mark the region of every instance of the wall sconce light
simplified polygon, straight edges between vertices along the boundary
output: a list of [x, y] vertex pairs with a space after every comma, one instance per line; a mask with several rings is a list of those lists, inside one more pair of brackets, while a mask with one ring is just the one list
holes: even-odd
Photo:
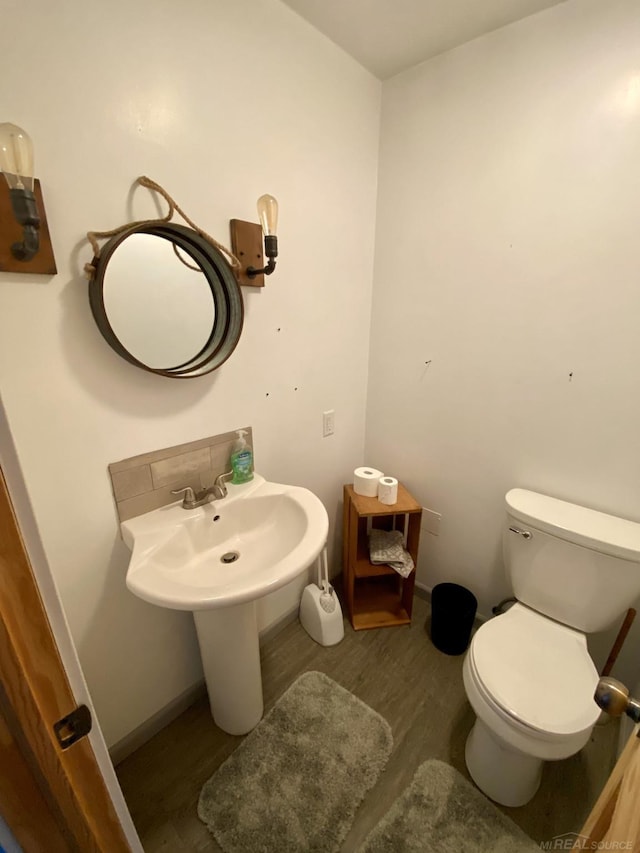
[[2, 123], [0, 127], [0, 166], [9, 187], [11, 205], [15, 219], [23, 228], [22, 241], [11, 244], [11, 253], [17, 260], [25, 262], [34, 258], [39, 249], [39, 234], [40, 220], [34, 191], [33, 144], [28, 134], [22, 128], [10, 123]]
[[[234, 219], [230, 221], [232, 252], [241, 261], [241, 268], [235, 273], [239, 283], [248, 286], [264, 286], [264, 276], [272, 273], [275, 269], [278, 252], [278, 241], [276, 236], [278, 215], [278, 202], [273, 196], [266, 194], [258, 199], [257, 206], [260, 224]], [[267, 261], [266, 265], [261, 265], [266, 257]]]
[[5, 179], [0, 178], [0, 271], [54, 275], [57, 271], [46, 216], [40, 183], [34, 176], [34, 162], [32, 141], [26, 131], [11, 123], [0, 123], [0, 167]]

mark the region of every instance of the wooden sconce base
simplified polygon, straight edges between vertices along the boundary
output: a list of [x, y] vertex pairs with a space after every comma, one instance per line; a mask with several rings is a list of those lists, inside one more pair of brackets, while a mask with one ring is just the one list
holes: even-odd
[[242, 265], [242, 270], [235, 274], [240, 285], [256, 287], [263, 287], [265, 283], [265, 276], [261, 273], [250, 279], [245, 270], [250, 267], [261, 269], [264, 265], [262, 229], [260, 224], [236, 219], [230, 220], [231, 246], [233, 254], [239, 259]]
[[11, 251], [11, 244], [22, 241], [22, 227], [14, 218], [8, 186], [4, 177], [0, 175], [0, 271], [4, 272], [55, 275], [57, 271], [52, 245], [47, 222], [40, 181], [36, 179], [34, 183], [34, 189], [40, 221], [39, 234], [39, 249], [35, 257], [28, 261], [21, 261], [15, 258]]

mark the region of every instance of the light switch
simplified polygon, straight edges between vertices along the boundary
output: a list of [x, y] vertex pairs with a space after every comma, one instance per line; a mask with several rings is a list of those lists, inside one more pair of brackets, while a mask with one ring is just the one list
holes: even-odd
[[335, 411], [334, 409], [323, 412], [323, 438], [334, 434], [335, 430]]

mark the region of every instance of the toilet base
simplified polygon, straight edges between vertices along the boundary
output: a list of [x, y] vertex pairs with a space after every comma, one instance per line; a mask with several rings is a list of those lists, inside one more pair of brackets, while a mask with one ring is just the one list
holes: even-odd
[[542, 772], [543, 760], [517, 752], [498, 740], [484, 723], [478, 717], [466, 741], [465, 758], [467, 767], [474, 782], [487, 797], [502, 805], [510, 807], [522, 806], [531, 800], [539, 788]]

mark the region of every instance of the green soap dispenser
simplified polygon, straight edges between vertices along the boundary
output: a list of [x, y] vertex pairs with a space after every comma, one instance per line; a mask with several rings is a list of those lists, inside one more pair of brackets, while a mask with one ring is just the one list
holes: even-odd
[[245, 483], [251, 481], [254, 475], [253, 468], [253, 455], [252, 450], [244, 437], [248, 432], [242, 429], [237, 431], [238, 439], [235, 443], [231, 456], [231, 466], [233, 473], [231, 483], [236, 485]]

